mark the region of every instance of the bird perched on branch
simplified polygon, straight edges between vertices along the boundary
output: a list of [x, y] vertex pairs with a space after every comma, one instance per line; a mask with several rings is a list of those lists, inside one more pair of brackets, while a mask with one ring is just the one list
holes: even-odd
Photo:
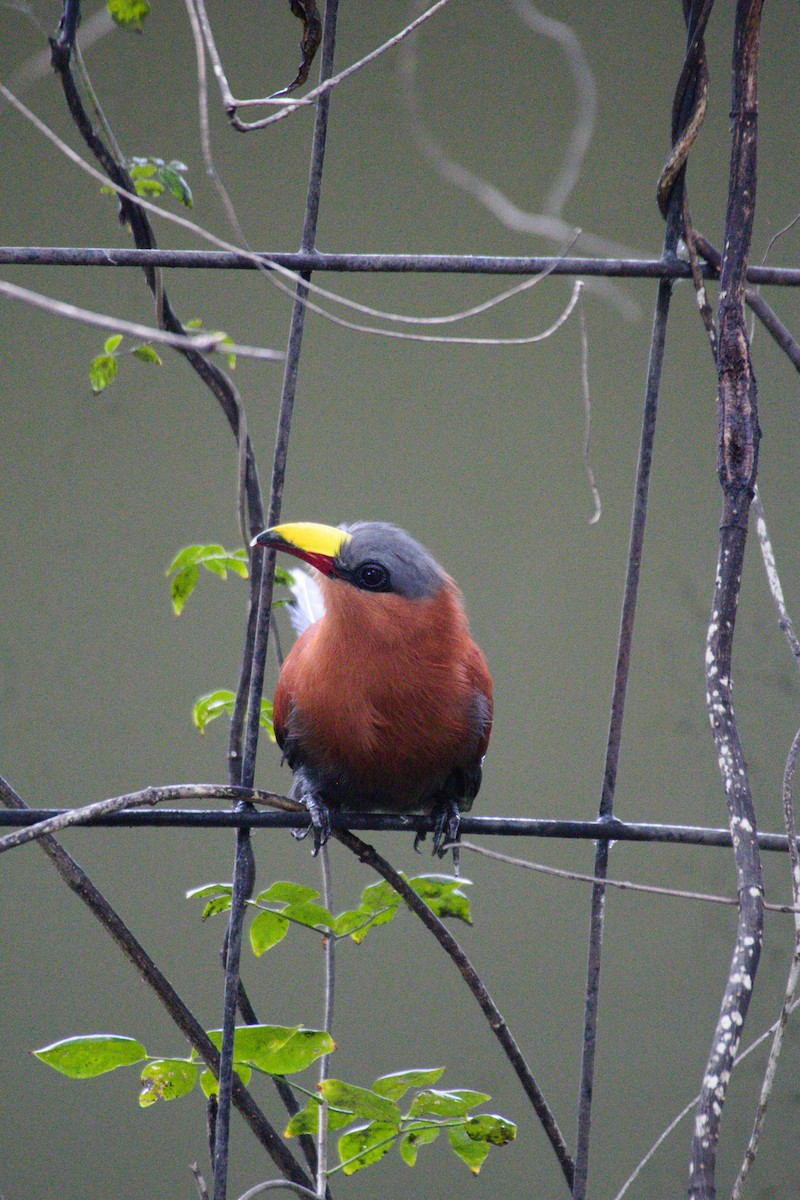
[[324, 615], [301, 634], [283, 663], [274, 698], [273, 717], [277, 741], [295, 776], [291, 795], [310, 811], [316, 851], [330, 836], [330, 810], [426, 813], [434, 815], [434, 851], [442, 855], [445, 843], [457, 841], [460, 811], [469, 810], [481, 784], [482, 762], [489, 740], [493, 712], [492, 683], [484, 656], [470, 636], [460, 592], [453, 581], [423, 547], [402, 530], [385, 523], [363, 522], [342, 529], [314, 523], [285, 523], [260, 533], [251, 544], [292, 554], [317, 570], [325, 608]]

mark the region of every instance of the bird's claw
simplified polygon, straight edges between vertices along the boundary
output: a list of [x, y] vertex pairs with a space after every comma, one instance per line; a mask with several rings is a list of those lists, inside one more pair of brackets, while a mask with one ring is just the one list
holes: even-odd
[[[444, 859], [448, 848], [452, 848], [453, 854], [454, 872], [458, 875], [460, 856], [458, 847], [460, 824], [460, 811], [456, 800], [446, 800], [434, 810], [433, 845], [432, 854]], [[426, 839], [426, 831], [421, 831], [416, 834], [414, 842], [414, 851], [419, 852], [420, 843]]]
[[327, 805], [312, 794], [306, 793], [299, 797], [299, 802], [308, 810], [310, 817], [310, 825], [291, 829], [292, 836], [299, 840], [303, 839], [308, 835], [309, 831], [313, 831], [313, 840], [312, 855], [316, 856], [321, 848], [328, 842], [332, 830], [330, 811]]

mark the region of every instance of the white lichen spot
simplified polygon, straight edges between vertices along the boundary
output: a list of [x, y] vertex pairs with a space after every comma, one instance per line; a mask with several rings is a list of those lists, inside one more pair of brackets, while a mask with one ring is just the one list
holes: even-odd
[[[752, 833], [753, 829], [752, 825], [746, 817], [742, 817], [740, 820], [741, 827], [745, 832]], [[740, 770], [739, 774], [742, 775], [744, 771]]]
[[743, 973], [742, 979], [743, 987], [748, 991], [752, 989], [752, 979], [749, 973]]
[[755, 898], [759, 898], [761, 895], [761, 890], [755, 886], [751, 886], [749, 889], [749, 893], [751, 897]]
[[723, 1029], [730, 1029], [731, 1025], [731, 1019], [728, 1014], [724, 1014], [721, 1018], [720, 1023]]
[[716, 1099], [712, 1103], [712, 1109], [716, 1117], [719, 1118], [722, 1112], [722, 1108], [720, 1104]]
[[696, 1115], [695, 1120], [695, 1128], [694, 1126], [695, 1137], [702, 1139], [706, 1131], [708, 1122], [706, 1114], [702, 1113]]
[[731, 1015], [731, 1019], [736, 1026], [742, 1026], [743, 1022], [743, 1018], [741, 1014], [738, 1010], [732, 1010]]

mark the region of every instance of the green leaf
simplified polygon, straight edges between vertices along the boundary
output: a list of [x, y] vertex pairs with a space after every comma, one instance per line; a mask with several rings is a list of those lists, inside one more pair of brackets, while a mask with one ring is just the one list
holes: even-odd
[[294, 582], [294, 579], [291, 571], [281, 567], [276, 566], [274, 578], [276, 584], [291, 588]]
[[479, 1114], [472, 1117], [465, 1123], [464, 1130], [468, 1137], [477, 1141], [483, 1141], [496, 1146], [503, 1146], [514, 1140], [517, 1133], [517, 1126], [512, 1122], [496, 1114]]
[[[316, 1137], [319, 1129], [319, 1113], [321, 1101], [312, 1096], [303, 1108], [291, 1118], [283, 1135], [287, 1137], [309, 1134]], [[328, 1105], [328, 1130], [335, 1130], [349, 1124], [353, 1119], [352, 1113], [338, 1110]]]
[[215, 882], [189, 889], [186, 893], [186, 899], [204, 898], [210, 896], [215, 896], [221, 894], [232, 895], [232, 884], [228, 883]]
[[477, 1141], [469, 1137], [462, 1125], [448, 1128], [448, 1138], [452, 1150], [469, 1168], [474, 1175], [478, 1175], [490, 1148], [489, 1143], [485, 1141]]
[[226, 580], [228, 569], [245, 580], [248, 576], [248, 565], [247, 552], [243, 547], [229, 552], [220, 544], [195, 544], [183, 548], [175, 556], [165, 571], [166, 576], [175, 575], [171, 585], [173, 610], [178, 616], [197, 583], [199, 566], [203, 566], [212, 573]]
[[155, 198], [163, 194], [165, 189], [163, 183], [157, 178], [142, 178], [134, 180], [134, 187], [137, 195], [146, 198], [151, 197]]
[[365, 887], [358, 907], [365, 912], [375, 912], [386, 907], [397, 907], [401, 900], [400, 895], [385, 880]]
[[463, 1097], [454, 1092], [431, 1089], [424, 1089], [414, 1099], [410, 1107], [408, 1115], [412, 1117], [430, 1116], [440, 1118], [464, 1117], [468, 1114], [469, 1106]]
[[213, 916], [229, 911], [231, 907], [231, 896], [220, 895], [208, 901], [204, 907], [200, 918], [204, 922]]
[[452, 1089], [450, 1094], [459, 1098], [465, 1103], [468, 1111], [473, 1108], [485, 1103], [491, 1099], [489, 1094], [468, 1089]]
[[148, 0], [107, 0], [107, 8], [115, 23], [124, 29], [138, 31], [142, 29], [143, 23], [150, 11], [150, 6]]
[[148, 1107], [160, 1099], [167, 1101], [173, 1100], [189, 1093], [197, 1083], [198, 1069], [197, 1064], [181, 1059], [161, 1059], [152, 1061], [142, 1070], [141, 1079], [144, 1085], [139, 1097], [140, 1107]]
[[381, 1122], [399, 1128], [401, 1118], [399, 1107], [394, 1101], [369, 1089], [358, 1087], [341, 1080], [330, 1078], [319, 1084], [319, 1089], [324, 1098], [337, 1108], [349, 1110], [355, 1118]]
[[133, 180], [138, 180], [151, 178], [155, 176], [158, 168], [156, 162], [145, 158], [139, 158], [135, 157], [130, 160], [129, 172]]
[[92, 391], [96, 395], [103, 391], [116, 377], [118, 370], [117, 358], [110, 354], [101, 354], [91, 361], [89, 369], [89, 378]]
[[[287, 1074], [302, 1070], [324, 1054], [332, 1052], [336, 1045], [325, 1031], [304, 1029], [299, 1026], [290, 1027], [267, 1025], [237, 1027], [234, 1036], [234, 1061], [246, 1063], [269, 1074]], [[221, 1047], [221, 1030], [209, 1031], [209, 1037], [217, 1047]]]
[[283, 916], [292, 921], [308, 927], [325, 931], [332, 931], [335, 923], [333, 915], [321, 905], [309, 901], [304, 903], [287, 905], [283, 910]]
[[[197, 729], [203, 733], [210, 722], [224, 715], [232, 716], [235, 703], [235, 693], [224, 689], [219, 689], [201, 696], [196, 701], [192, 710], [192, 720]], [[271, 740], [275, 741], [274, 729], [272, 719], [272, 702], [262, 697], [261, 704], [260, 726], [265, 729]]]
[[253, 1060], [253, 1065], [271, 1074], [281, 1075], [294, 1073], [304, 1070], [319, 1058], [334, 1051], [336, 1046], [329, 1034], [324, 1031], [316, 1030], [300, 1029], [290, 1040], [270, 1054], [265, 1055], [258, 1061]]
[[409, 880], [410, 885], [436, 915], [442, 918], [451, 917], [459, 919], [470, 925], [473, 924], [469, 900], [460, 888], [471, 881], [456, 877], [440, 875], [422, 875]]
[[147, 1056], [144, 1046], [134, 1039], [125, 1036], [96, 1034], [69, 1038], [33, 1052], [35, 1056], [56, 1070], [71, 1078], [90, 1078], [123, 1066], [142, 1061]]
[[199, 574], [197, 566], [188, 566], [177, 573], [171, 582], [171, 601], [174, 615], [179, 616], [197, 583]]
[[338, 1149], [343, 1171], [344, 1175], [350, 1175], [383, 1157], [390, 1148], [393, 1136], [397, 1134], [396, 1126], [376, 1121], [341, 1136], [338, 1142]]
[[232, 885], [227, 883], [212, 883], [188, 890], [186, 894], [186, 899], [209, 898], [203, 909], [202, 916], [203, 922], [212, 916], [229, 910], [231, 905]]
[[177, 170], [170, 165], [160, 168], [159, 176], [167, 190], [173, 197], [190, 210], [193, 206], [193, 196], [190, 188]]
[[[200, 1074], [200, 1085], [203, 1092], [207, 1099], [214, 1095], [218, 1095], [218, 1082], [210, 1070], [206, 1069]], [[247, 1086], [250, 1081], [252, 1074], [251, 1068], [238, 1062], [235, 1066], [235, 1073], [240, 1079], [243, 1085]]]
[[318, 890], [289, 881], [275, 881], [270, 886], [255, 897], [255, 902], [259, 904], [274, 903], [300, 904], [316, 899], [320, 894]]
[[289, 927], [289, 923], [284, 916], [269, 910], [264, 910], [255, 917], [250, 926], [249, 931], [250, 945], [255, 956], [259, 957], [285, 937]]
[[420, 1124], [411, 1128], [401, 1140], [399, 1150], [402, 1158], [411, 1168], [415, 1165], [419, 1145], [432, 1143], [439, 1135], [441, 1127]]
[[132, 349], [132, 355], [141, 361], [158, 365], [162, 365], [162, 360], [156, 351], [150, 345], [142, 344]]
[[123, 335], [118, 334], [116, 335], [112, 335], [104, 342], [104, 349], [107, 355], [113, 355], [115, 351], [123, 339]]
[[429, 1087], [438, 1081], [446, 1068], [433, 1068], [402, 1071], [389, 1074], [378, 1078], [373, 1084], [373, 1091], [394, 1101], [399, 1101], [409, 1088]]

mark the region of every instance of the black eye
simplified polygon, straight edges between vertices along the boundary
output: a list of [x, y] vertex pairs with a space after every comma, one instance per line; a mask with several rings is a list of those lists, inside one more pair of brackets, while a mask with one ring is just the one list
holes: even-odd
[[388, 591], [390, 586], [389, 575], [386, 569], [378, 563], [367, 562], [360, 565], [355, 572], [353, 580], [356, 586], [364, 590], [377, 591]]

